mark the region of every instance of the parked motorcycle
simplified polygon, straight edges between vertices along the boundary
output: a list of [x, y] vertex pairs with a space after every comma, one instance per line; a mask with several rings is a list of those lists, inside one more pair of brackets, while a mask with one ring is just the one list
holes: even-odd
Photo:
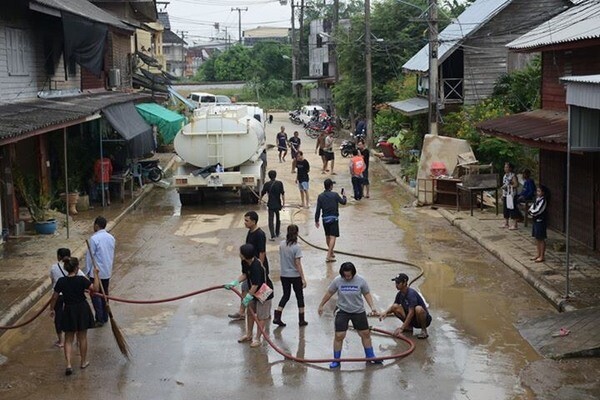
[[299, 125], [303, 124], [303, 122], [300, 116], [301, 111], [299, 110], [296, 110], [289, 112], [289, 118], [292, 123]]
[[159, 159], [152, 159], [150, 160], [139, 160], [134, 166], [134, 176], [139, 174], [142, 178], [146, 178], [152, 182], [156, 183], [160, 181], [164, 177], [164, 173], [162, 168], [159, 164]]
[[340, 150], [342, 157], [347, 157], [352, 156], [354, 150], [357, 149], [356, 143], [360, 140], [365, 138], [365, 135], [357, 135], [351, 134], [351, 139], [347, 140], [343, 140], [340, 146]]

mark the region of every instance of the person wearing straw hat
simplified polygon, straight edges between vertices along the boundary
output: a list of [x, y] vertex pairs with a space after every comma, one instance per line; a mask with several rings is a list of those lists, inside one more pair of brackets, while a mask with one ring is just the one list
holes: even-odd
[[85, 295], [85, 291], [88, 290], [92, 293], [98, 291], [100, 287], [99, 269], [95, 268], [93, 270], [94, 279], [92, 284], [85, 276], [78, 275], [79, 267], [79, 262], [77, 258], [73, 257], [65, 257], [63, 260], [63, 266], [69, 275], [59, 278], [54, 288], [54, 292], [50, 304], [51, 316], [54, 317], [54, 309], [61, 293], [64, 301], [64, 309], [59, 322], [60, 328], [65, 334], [64, 352], [66, 363], [65, 375], [72, 375], [73, 371], [71, 360], [71, 356], [74, 337], [77, 336], [78, 345], [81, 358], [80, 368], [84, 369], [88, 367], [89, 363], [87, 359], [87, 329], [94, 328], [94, 321], [91, 309]]
[[[115, 239], [111, 234], [106, 231], [107, 221], [104, 217], [98, 216], [95, 220], [93, 225], [94, 233], [89, 240], [90, 248], [86, 255], [86, 270], [84, 271], [89, 278], [93, 279], [93, 267], [92, 256], [97, 264], [100, 272], [99, 274], [105, 295], [109, 295], [109, 285], [113, 267], [115, 244]], [[92, 300], [95, 312], [96, 327], [100, 327], [108, 322], [108, 314], [106, 311], [106, 302], [104, 297], [94, 296]]]
[[398, 328], [394, 331], [394, 335], [398, 336], [402, 333], [407, 332], [411, 333], [414, 327], [422, 330], [416, 337], [423, 340], [429, 337], [427, 329], [431, 323], [432, 318], [428, 311], [427, 307], [423, 298], [415, 289], [410, 288], [408, 282], [409, 278], [406, 274], [401, 273], [391, 280], [395, 282], [396, 288], [398, 291], [394, 302], [384, 313], [379, 316], [382, 321], [388, 314], [392, 313], [403, 322], [402, 326]]

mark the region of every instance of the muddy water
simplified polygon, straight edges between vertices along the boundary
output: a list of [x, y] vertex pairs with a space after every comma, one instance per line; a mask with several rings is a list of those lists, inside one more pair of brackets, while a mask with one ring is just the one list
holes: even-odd
[[[113, 302], [113, 311], [132, 348], [133, 358], [129, 363], [119, 355], [108, 327], [89, 331], [91, 367], [65, 378], [62, 353], [53, 346], [52, 321], [45, 315], [26, 328], [1, 337], [0, 353], [6, 357], [0, 368], [0, 399], [45, 399], [114, 398], [137, 399], [322, 398], [345, 399], [414, 398], [465, 399], [527, 399], [540, 398], [587, 399], [594, 391], [588, 387], [592, 372], [599, 365], [566, 363], [569, 369], [541, 359], [519, 335], [513, 324], [519, 320], [554, 311], [540, 296], [501, 263], [449, 225], [433, 210], [406, 207], [410, 201], [395, 184], [381, 182], [388, 177], [376, 164], [372, 169], [372, 198], [342, 208], [337, 249], [400, 260], [408, 260], [422, 267], [426, 275], [413, 284], [423, 292], [433, 316], [429, 340], [417, 341], [414, 353], [406, 358], [377, 367], [346, 363], [340, 371], [330, 371], [326, 364], [304, 365], [285, 360], [266, 345], [256, 350], [235, 341], [244, 333], [242, 323], [230, 321], [226, 315], [237, 310], [238, 298], [223, 290], [156, 305], [132, 305]], [[126, 298], [151, 299], [169, 297], [228, 282], [239, 274], [238, 248], [246, 236], [242, 215], [251, 207], [259, 211], [261, 227], [267, 232], [265, 208], [241, 206], [233, 196], [218, 197], [201, 206], [181, 208], [174, 191], [155, 191], [114, 232], [118, 242], [117, 261], [111, 287], [113, 295]], [[401, 271], [415, 277], [420, 270], [410, 266], [338, 255], [338, 263], [324, 263], [325, 252], [303, 245], [303, 265], [308, 282], [305, 294], [309, 326], [299, 329], [293, 295], [284, 312], [285, 328], [270, 329], [271, 337], [286, 351], [299, 357], [320, 358], [331, 355], [334, 304], [330, 301], [322, 318], [315, 311], [330, 280], [337, 275], [340, 262], [352, 260], [368, 282], [379, 310], [391, 304], [396, 293], [391, 278]], [[282, 214], [284, 228], [293, 218], [306, 240], [323, 247], [323, 231], [314, 227], [314, 211], [288, 207]], [[296, 205], [300, 199], [289, 172], [290, 165], [274, 163], [277, 155], [269, 153], [270, 167], [276, 169], [286, 186], [286, 203]], [[373, 336], [375, 353], [387, 355], [406, 350], [406, 345], [383, 336]], [[268, 242], [267, 251], [278, 300], [281, 294], [276, 242]], [[349, 330], [343, 349], [343, 356], [360, 357], [363, 353], [356, 333]], [[345, 161], [337, 159], [336, 189], [351, 187], [344, 171]], [[324, 176], [312, 173], [311, 201], [314, 205]], [[371, 318], [372, 325], [392, 330], [400, 325], [390, 317], [381, 323]], [[579, 385], [569, 390], [557, 390], [557, 385], [568, 386], [570, 381]], [[316, 171], [318, 160], [311, 154], [307, 154]], [[305, 145], [311, 150], [315, 143], [306, 138]]]

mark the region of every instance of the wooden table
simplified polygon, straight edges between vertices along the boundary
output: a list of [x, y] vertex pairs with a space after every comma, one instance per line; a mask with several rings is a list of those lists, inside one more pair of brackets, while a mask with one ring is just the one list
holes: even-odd
[[466, 187], [461, 183], [456, 183], [456, 205], [457, 211], [460, 211], [460, 192], [463, 191], [468, 192], [469, 196], [470, 215], [473, 216], [473, 193], [476, 197], [479, 192], [481, 196], [481, 210], [483, 210], [483, 191], [493, 190], [495, 191], [496, 209], [496, 216], [499, 213], [498, 208], [499, 204], [498, 197], [498, 186], [490, 187]]
[[125, 194], [125, 186], [129, 181], [129, 188], [131, 199], [133, 199], [133, 192], [134, 194], [133, 185], [132, 173], [128, 173], [121, 175], [112, 175], [110, 179], [109, 183], [117, 185], [119, 188], [119, 194], [121, 202], [124, 202]]

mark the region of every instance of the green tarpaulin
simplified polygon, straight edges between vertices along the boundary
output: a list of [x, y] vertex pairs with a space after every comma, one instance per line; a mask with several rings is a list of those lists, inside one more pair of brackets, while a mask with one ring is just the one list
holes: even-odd
[[139, 113], [145, 121], [152, 125], [156, 125], [158, 132], [164, 144], [168, 144], [172, 143], [176, 135], [185, 123], [186, 119], [185, 117], [175, 112], [154, 103], [143, 103], [135, 106]]

